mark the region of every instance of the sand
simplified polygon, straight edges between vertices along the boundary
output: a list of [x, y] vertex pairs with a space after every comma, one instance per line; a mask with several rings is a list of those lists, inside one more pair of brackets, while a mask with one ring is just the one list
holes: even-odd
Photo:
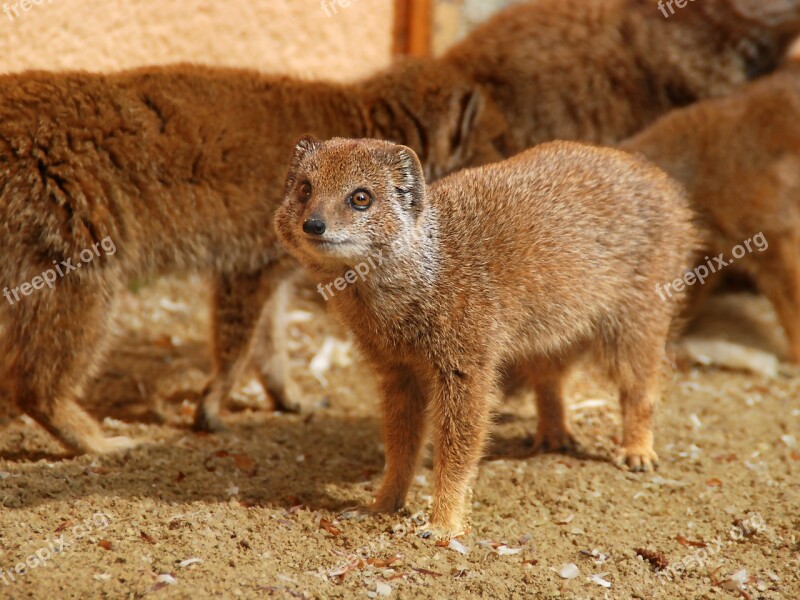
[[[800, 598], [800, 372], [782, 363], [775, 373], [754, 374], [685, 364], [667, 376], [657, 419], [656, 446], [662, 465], [656, 474], [630, 474], [610, 463], [621, 430], [614, 390], [587, 365], [575, 373], [569, 386], [570, 409], [584, 451], [578, 455], [534, 454], [531, 450], [536, 418], [532, 396], [524, 393], [509, 399], [498, 412], [492, 441], [475, 485], [469, 533], [447, 546], [417, 536], [433, 491], [430, 458], [421, 466], [403, 514], [372, 516], [361, 511], [379, 484], [383, 463], [378, 398], [370, 371], [349, 347], [346, 334], [307, 293], [293, 299], [289, 343], [293, 375], [302, 390], [303, 414], [275, 414], [259, 386], [246, 377], [226, 418], [229, 432], [202, 436], [189, 430], [195, 402], [210, 369], [206, 289], [202, 280], [167, 280], [128, 291], [120, 304], [119, 337], [84, 403], [112, 434], [130, 435], [144, 444], [119, 456], [70, 458], [40, 427], [2, 402], [0, 411], [0, 598], [136, 598], [150, 595], [173, 598], [479, 598]], [[769, 316], [754, 324], [739, 316], [727, 328], [753, 327], [764, 348], [780, 352], [781, 337]], [[333, 362], [314, 377], [307, 367], [327, 339]], [[769, 306], [759, 298], [737, 299], [751, 315], [771, 315]]]

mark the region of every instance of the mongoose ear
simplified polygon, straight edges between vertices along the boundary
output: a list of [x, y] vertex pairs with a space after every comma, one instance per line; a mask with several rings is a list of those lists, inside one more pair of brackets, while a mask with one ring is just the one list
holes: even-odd
[[286, 183], [285, 192], [288, 193], [293, 186], [295, 182], [298, 167], [303, 159], [310, 154], [316, 151], [321, 147], [321, 143], [311, 136], [306, 134], [300, 137], [294, 144], [292, 157], [290, 161], [286, 179]]
[[305, 156], [317, 150], [321, 146], [320, 142], [307, 133], [296, 140], [294, 148], [295, 157], [301, 159]]
[[398, 145], [393, 148], [393, 155], [391, 165], [393, 173], [393, 183], [402, 205], [416, 217], [421, 213], [425, 195], [425, 174], [417, 154], [409, 147]]
[[451, 140], [451, 148], [454, 154], [463, 149], [467, 142], [471, 138], [472, 131], [484, 106], [484, 102], [482, 94], [477, 90], [471, 90], [467, 92], [459, 94], [452, 99], [454, 106], [454, 121]]

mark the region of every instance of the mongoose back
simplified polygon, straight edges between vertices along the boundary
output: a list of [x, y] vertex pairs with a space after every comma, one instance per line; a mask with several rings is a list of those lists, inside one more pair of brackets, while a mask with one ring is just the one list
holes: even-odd
[[213, 320], [215, 375], [196, 419], [198, 428], [218, 427], [217, 412], [241, 369], [262, 305], [277, 283], [286, 261], [272, 228], [273, 215], [283, 196], [280, 191], [294, 140], [305, 131], [327, 136], [373, 136], [406, 142], [424, 154], [429, 176], [437, 176], [496, 152], [488, 136], [497, 131], [481, 98], [470, 81], [440, 65], [411, 60], [351, 86], [303, 81], [242, 70], [193, 66], [154, 67], [113, 74], [28, 72], [0, 77], [0, 252], [4, 259], [0, 274], [5, 295], [0, 314], [7, 324], [5, 345], [14, 397], [21, 408], [74, 452], [102, 452], [132, 445], [127, 438], [104, 439], [100, 426], [77, 405], [86, 382], [100, 365], [114, 295], [129, 277], [193, 270], [215, 276]]
[[[481, 455], [502, 366], [509, 361], [522, 361], [536, 390], [539, 413], [537, 443], [544, 448], [561, 448], [574, 442], [563, 407], [562, 382], [574, 358], [585, 350], [594, 349], [620, 388], [624, 428], [619, 459], [633, 469], [648, 469], [656, 462], [651, 423], [665, 341], [675, 306], [658, 300], [654, 287], [681, 274], [695, 235], [683, 190], [660, 169], [628, 153], [569, 142], [546, 143], [503, 162], [457, 173], [426, 187], [419, 161], [410, 148], [373, 140], [360, 141], [337, 139], [321, 143], [306, 137], [298, 141], [287, 178], [286, 198], [274, 221], [282, 243], [333, 294], [330, 307], [354, 333], [360, 349], [376, 370], [382, 386], [387, 471], [373, 508], [393, 512], [403, 506], [429, 420], [434, 431], [436, 480], [431, 522], [433, 529], [451, 535], [462, 530], [467, 491]], [[355, 277], [360, 264], [371, 259], [375, 266], [367, 276]]]
[[[685, 185], [693, 207], [699, 214], [705, 245], [696, 258], [697, 269], [708, 262], [717, 271], [730, 265], [749, 273], [758, 288], [773, 304], [789, 343], [789, 358], [800, 363], [800, 61], [796, 61], [775, 73], [750, 84], [730, 97], [705, 101], [667, 115], [636, 136], [622, 144], [622, 148], [645, 155]], [[718, 273], [713, 273], [705, 283], [693, 284], [691, 305], [696, 307], [718, 281]]]
[[622, 141], [672, 109], [703, 99], [726, 95], [745, 82], [775, 69], [800, 31], [800, 0], [701, 0], [678, 7], [668, 0], [540, 0], [510, 7], [489, 19], [443, 56], [443, 62], [455, 65], [487, 89], [510, 123], [506, 154], [510, 155], [547, 140], [570, 139], [608, 144]]

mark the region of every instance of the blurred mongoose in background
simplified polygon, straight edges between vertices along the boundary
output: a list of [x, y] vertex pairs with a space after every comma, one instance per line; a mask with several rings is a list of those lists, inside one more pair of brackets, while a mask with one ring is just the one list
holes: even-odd
[[701, 0], [676, 9], [666, 19], [656, 0], [540, 0], [508, 8], [486, 21], [445, 54], [441, 61], [456, 66], [487, 89], [509, 122], [505, 154], [510, 155], [542, 142], [561, 138], [608, 144], [620, 142], [671, 110], [705, 98], [725, 96], [745, 82], [775, 69], [800, 31], [800, 0]]
[[[287, 248], [333, 294], [329, 301], [336, 315], [353, 331], [361, 351], [377, 371], [383, 394], [386, 472], [373, 509], [392, 512], [403, 506], [429, 420], [434, 432], [435, 490], [430, 527], [443, 534], [458, 534], [464, 525], [465, 499], [483, 449], [502, 365], [511, 360], [525, 363], [536, 392], [539, 415], [537, 443], [544, 447], [565, 447], [575, 442], [563, 406], [562, 382], [574, 359], [585, 350], [595, 350], [620, 388], [624, 428], [619, 460], [634, 470], [647, 470], [658, 461], [653, 448], [652, 417], [665, 341], [678, 298], [660, 303], [654, 287], [680, 275], [695, 242], [692, 215], [681, 187], [650, 162], [621, 151], [566, 142], [547, 143], [503, 162], [453, 174], [427, 187], [419, 161], [410, 148], [379, 141], [333, 140], [319, 143], [308, 137], [299, 140], [287, 175], [286, 198], [275, 218], [276, 231]], [[360, 278], [360, 265], [371, 260], [372, 270]]]
[[77, 405], [85, 386], [101, 364], [115, 293], [131, 278], [172, 272], [205, 271], [215, 277], [213, 321], [215, 375], [196, 418], [198, 428], [218, 427], [217, 413], [242, 368], [262, 306], [279, 280], [286, 261], [272, 227], [294, 141], [305, 131], [324, 136], [369, 136], [401, 141], [421, 151], [431, 178], [496, 154], [491, 138], [503, 120], [492, 121], [474, 84], [443, 66], [411, 60], [356, 84], [313, 83], [241, 70], [192, 66], [153, 67], [114, 74], [28, 72], [0, 77], [0, 247], [2, 257], [0, 315], [6, 324], [4, 346], [13, 396], [23, 410], [73, 451], [98, 453], [131, 446], [130, 438], [105, 438], [97, 422]]
[[[686, 186], [693, 208], [698, 212], [705, 244], [694, 264], [704, 265], [706, 256], [716, 257], [712, 266], [744, 270], [774, 306], [789, 343], [789, 356], [795, 362], [800, 362], [800, 61], [794, 61], [773, 75], [752, 83], [730, 97], [706, 101], [667, 115], [638, 135], [622, 144], [622, 148], [645, 155]], [[717, 271], [703, 284], [694, 284], [691, 305], [696, 305], [720, 278]], [[755, 237], [760, 236], [760, 243], [739, 256], [732, 256], [732, 250]]]

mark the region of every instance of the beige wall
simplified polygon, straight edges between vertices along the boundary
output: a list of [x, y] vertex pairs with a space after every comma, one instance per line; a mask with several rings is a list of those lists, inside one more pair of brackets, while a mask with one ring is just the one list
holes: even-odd
[[106, 71], [148, 64], [190, 61], [212, 64], [254, 67], [265, 71], [297, 74], [302, 76], [350, 79], [365, 75], [390, 62], [392, 39], [393, 0], [326, 0], [329, 17], [319, 0], [0, 0], [0, 10], [6, 4], [9, 15], [0, 12], [0, 72], [18, 71], [28, 68], [58, 69], [75, 68]]

